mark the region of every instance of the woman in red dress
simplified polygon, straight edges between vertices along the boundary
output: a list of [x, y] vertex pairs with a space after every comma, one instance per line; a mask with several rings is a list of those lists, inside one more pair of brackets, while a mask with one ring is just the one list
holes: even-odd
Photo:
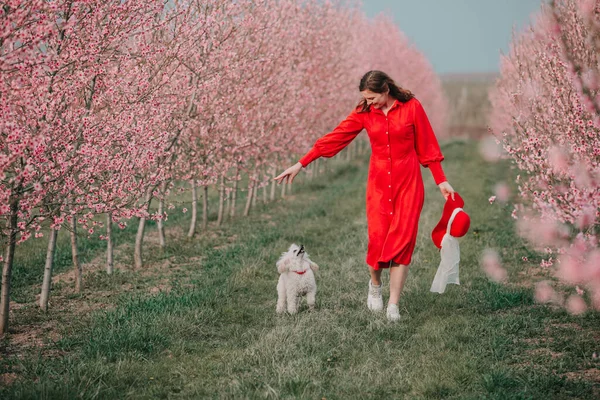
[[388, 75], [380, 71], [368, 71], [361, 79], [359, 89], [364, 99], [333, 131], [318, 139], [311, 150], [294, 165], [275, 178], [280, 183], [285, 179], [291, 182], [300, 170], [319, 157], [331, 158], [345, 147], [365, 128], [369, 137], [372, 151], [370, 159], [366, 196], [366, 209], [368, 228], [368, 247], [366, 259], [371, 274], [367, 302], [369, 309], [379, 311], [383, 309], [383, 300], [381, 294], [381, 274], [383, 268], [390, 268], [390, 296], [387, 309], [387, 318], [396, 321], [399, 317], [397, 304], [408, 273], [409, 266], [416, 242], [419, 218], [424, 202], [424, 188], [420, 166], [428, 167], [444, 198], [453, 196], [454, 190], [446, 179], [440, 163], [444, 158], [423, 107], [410, 91], [398, 87]]

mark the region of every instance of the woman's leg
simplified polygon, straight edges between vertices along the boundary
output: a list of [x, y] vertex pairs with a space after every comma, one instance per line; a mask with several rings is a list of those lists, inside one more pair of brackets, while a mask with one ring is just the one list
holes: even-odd
[[380, 269], [376, 270], [369, 266], [369, 269], [371, 278], [371, 282], [372, 284], [377, 286], [381, 285], [381, 277], [382, 269]]
[[389, 304], [397, 304], [405, 282], [408, 274], [409, 266], [407, 265], [396, 264], [392, 262], [390, 269], [390, 293]]

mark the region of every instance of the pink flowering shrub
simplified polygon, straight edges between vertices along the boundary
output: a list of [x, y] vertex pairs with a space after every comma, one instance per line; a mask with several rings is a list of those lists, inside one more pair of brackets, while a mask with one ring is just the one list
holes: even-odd
[[[96, 214], [110, 212], [115, 222], [137, 216], [159, 218], [147, 214], [146, 193], [161, 197], [168, 194], [174, 180], [196, 180], [201, 184], [215, 184], [220, 176], [235, 168], [250, 174], [261, 167], [280, 167], [307, 150], [315, 139], [334, 127], [359, 100], [358, 80], [367, 69], [379, 68], [389, 73], [401, 85], [415, 92], [431, 115], [432, 124], [441, 138], [445, 133], [446, 102], [439, 81], [427, 61], [388, 18], [381, 17], [370, 21], [358, 9], [328, 2], [306, 1], [245, 0], [237, 2], [181, 2], [165, 6], [153, 1], [114, 3], [97, 0], [44, 2], [20, 0], [2, 8], [0, 95], [3, 101], [0, 110], [0, 215], [5, 227], [13, 204], [18, 215], [18, 232], [21, 241], [29, 237], [28, 231], [37, 227], [43, 217], [57, 217], [53, 226], [59, 229], [67, 215], [75, 214], [88, 231]], [[162, 181], [168, 185], [159, 190]]]
[[[545, 267], [555, 266], [558, 277], [565, 282], [587, 288], [590, 293], [589, 299], [595, 308], [600, 309], [600, 267], [597, 238], [600, 220], [600, 119], [598, 54], [600, 54], [599, 1], [558, 0], [543, 6], [531, 27], [514, 38], [509, 54], [502, 59], [500, 77], [490, 94], [493, 108], [490, 121], [491, 129], [505, 151], [505, 156], [513, 160], [522, 173], [517, 183], [522, 204], [517, 205], [513, 214], [518, 218], [518, 231], [539, 250], [550, 254], [541, 264]], [[579, 294], [563, 303], [574, 313], [582, 312], [582, 299]], [[539, 298], [550, 298], [547, 286], [541, 286]]]

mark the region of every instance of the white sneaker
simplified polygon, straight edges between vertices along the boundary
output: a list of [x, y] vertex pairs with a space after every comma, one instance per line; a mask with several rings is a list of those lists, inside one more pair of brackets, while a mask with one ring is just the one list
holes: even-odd
[[388, 304], [387, 311], [387, 319], [390, 321], [396, 321], [400, 319], [400, 316], [397, 304]]
[[373, 311], [381, 311], [383, 308], [382, 287], [382, 285], [377, 286], [373, 286], [370, 279], [369, 283], [369, 287], [367, 304], [369, 309]]

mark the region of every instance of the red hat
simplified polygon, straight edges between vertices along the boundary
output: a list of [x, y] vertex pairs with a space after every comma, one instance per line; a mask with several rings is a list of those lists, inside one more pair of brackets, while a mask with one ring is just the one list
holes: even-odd
[[450, 229], [450, 235], [454, 237], [462, 237], [467, 233], [470, 225], [470, 217], [462, 208], [464, 205], [464, 201], [459, 194], [455, 192], [453, 201], [451, 195], [448, 196], [445, 203], [441, 219], [432, 231], [432, 239], [437, 248], [441, 248], [442, 240], [447, 231], [447, 226], [450, 219], [455, 210], [459, 209], [453, 219]]

